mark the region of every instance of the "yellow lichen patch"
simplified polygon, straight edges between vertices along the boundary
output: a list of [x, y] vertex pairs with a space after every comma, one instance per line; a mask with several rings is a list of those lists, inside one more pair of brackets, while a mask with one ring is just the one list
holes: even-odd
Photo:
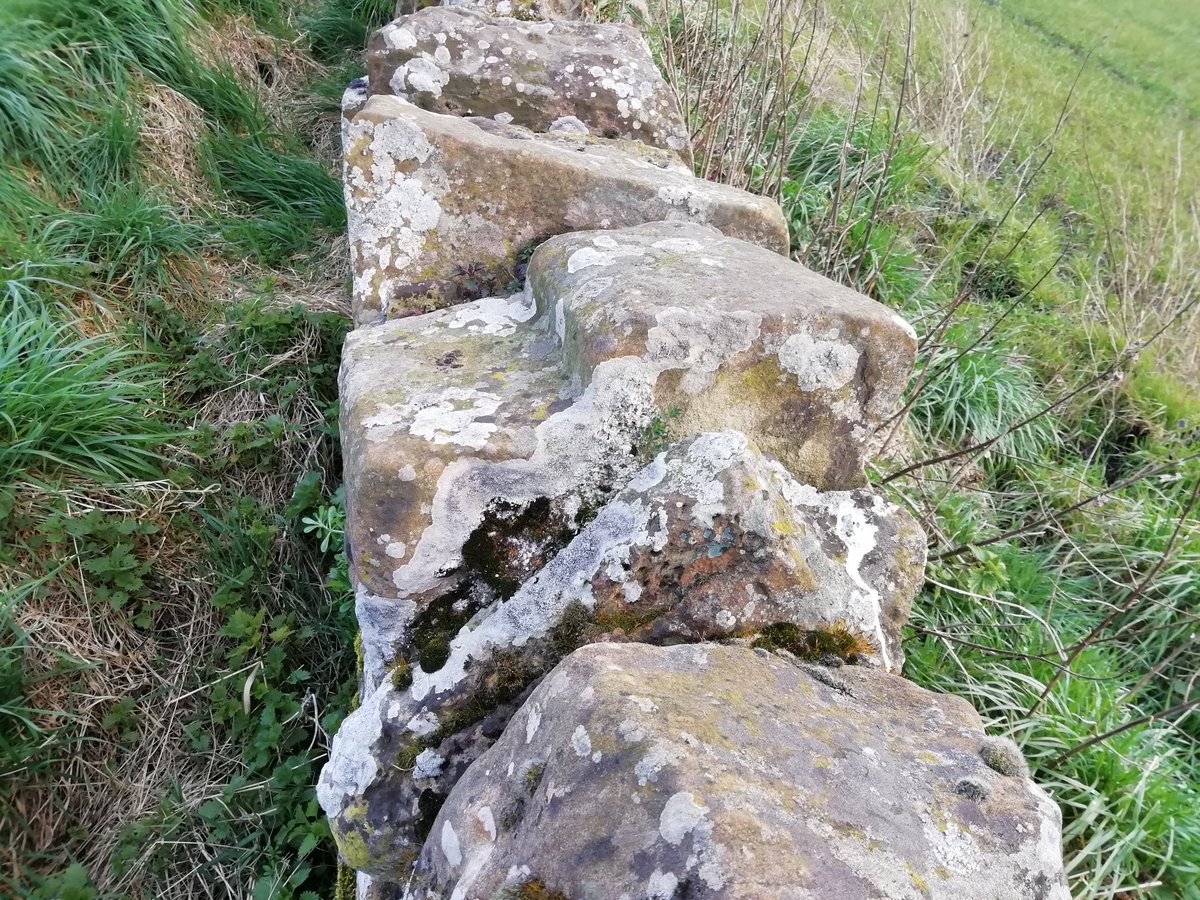
[[928, 883], [915, 869], [910, 862], [906, 862], [905, 865], [909, 873], [911, 881], [916, 888], [926, 895], [930, 894], [930, 888]]
[[369, 865], [371, 860], [369, 849], [361, 831], [352, 827], [355, 820], [347, 818], [355, 807], [351, 807], [344, 812], [342, 817], [331, 822], [331, 830], [335, 839], [341, 859], [350, 867], [356, 869], [362, 869]]
[[805, 591], [815, 591], [819, 589], [819, 585], [805, 555], [799, 547], [794, 547], [789, 551], [794, 564], [793, 572], [789, 573], [798, 588]]

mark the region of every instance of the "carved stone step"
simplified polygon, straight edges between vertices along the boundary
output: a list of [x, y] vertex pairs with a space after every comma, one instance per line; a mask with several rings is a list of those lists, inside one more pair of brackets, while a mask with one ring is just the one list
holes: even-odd
[[372, 94], [395, 94], [422, 108], [444, 114], [493, 118], [540, 132], [580, 129], [594, 136], [632, 140], [677, 153], [686, 164], [691, 162], [690, 140], [675, 93], [660, 74], [640, 33], [629, 25], [574, 22], [530, 22], [507, 18], [494, 18], [476, 9], [433, 7], [402, 18], [377, 31], [370, 40], [367, 57], [369, 85]]
[[346, 177], [349, 237], [354, 276], [352, 303], [357, 324], [371, 324], [502, 291], [515, 272], [528, 243], [570, 230], [621, 227], [659, 220], [698, 221], [783, 254], [788, 250], [787, 225], [777, 203], [736, 189], [696, 179], [674, 154], [635, 143], [561, 133], [539, 135], [487, 119], [468, 119], [431, 113], [393, 96], [372, 96], [346, 126]]

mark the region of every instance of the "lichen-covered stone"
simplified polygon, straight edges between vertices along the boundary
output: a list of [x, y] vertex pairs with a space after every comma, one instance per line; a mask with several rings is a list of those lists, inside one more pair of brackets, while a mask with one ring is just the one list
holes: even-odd
[[440, 632], [439, 652], [431, 656], [424, 636], [401, 662], [403, 682], [385, 680], [344, 723], [321, 779], [320, 796], [341, 845], [360, 849], [356, 866], [381, 877], [397, 877], [394, 860], [408, 857], [428, 823], [428, 811], [499, 732], [524, 692], [567, 652], [584, 642], [616, 640], [674, 643], [753, 634], [780, 625], [816, 632], [834, 628], [860, 636], [861, 647], [876, 651], [886, 667], [900, 668], [899, 632], [924, 571], [924, 536], [912, 517], [866, 490], [823, 493], [797, 483], [778, 463], [762, 458], [740, 433], [704, 434], [656, 458], [600, 509], [593, 520], [510, 598], [467, 610]]
[[515, 275], [523, 250], [548, 236], [576, 229], [617, 228], [657, 220], [699, 221], [783, 254], [788, 248], [787, 226], [777, 203], [736, 189], [696, 179], [676, 155], [641, 144], [561, 132], [539, 134], [488, 119], [455, 117], [429, 112], [394, 96], [375, 95], [345, 124], [348, 225], [353, 274], [352, 304], [357, 323], [372, 324], [393, 316], [419, 313], [503, 290]]
[[607, 498], [645, 463], [637, 454], [638, 438], [656, 414], [650, 387], [629, 361], [614, 361], [583, 391], [569, 388], [555, 339], [543, 322], [533, 321], [534, 305], [525, 295], [491, 298], [351, 332], [345, 344], [340, 383], [349, 555], [359, 598], [367, 690], [373, 689], [416, 616], [440, 598], [454, 598], [438, 622], [419, 620], [425, 631], [444, 632], [452, 618], [464, 621], [498, 597], [510, 594], [574, 534], [578, 518]]
[[[580, 18], [581, 6], [580, 0], [443, 0], [442, 6], [461, 8], [474, 8], [497, 16], [512, 17], [523, 21], [546, 20], [562, 21]], [[414, 10], [405, 7], [414, 0], [398, 0], [396, 14], [401, 15]]]
[[[902, 323], [881, 307], [786, 261], [741, 241], [726, 239], [710, 228], [663, 223], [552, 240], [535, 254], [527, 294], [492, 298], [352, 332], [346, 342], [340, 383], [350, 557], [359, 596], [368, 691], [374, 687], [416, 614], [442, 596], [457, 598], [444, 616], [466, 621], [497, 597], [509, 595], [564, 545], [588, 510], [594, 510], [634, 474], [653, 445], [721, 429], [735, 429], [781, 461], [801, 483], [842, 490], [862, 484], [863, 434], [895, 403], [913, 343]], [[676, 265], [683, 254], [715, 273], [710, 282], [690, 278]], [[920, 571], [920, 558], [907, 554], [908, 571]], [[842, 372], [838, 361], [852, 357], [856, 364]], [[846, 375], [844, 384], [821, 387]]]
[[576, 22], [519, 21], [509, 18], [495, 19], [475, 9], [432, 7], [397, 20], [374, 33], [368, 46], [368, 68], [371, 93], [397, 95], [424, 109], [449, 115], [487, 117], [540, 132], [551, 131], [555, 123], [571, 117], [591, 135], [630, 140], [675, 152], [686, 162], [691, 163], [690, 139], [674, 92], [661, 76], [640, 33], [629, 25]]
[[[856, 666], [837, 670], [844, 689], [829, 686], [788, 661], [738, 648], [703, 645], [662, 647], [604, 644], [585, 647], [566, 659], [529, 697], [496, 743], [465, 772], [434, 820], [405, 896], [411, 900], [485, 900], [539, 887], [542, 895], [576, 898], [885, 898], [899, 900], [1069, 900], [1061, 859], [1059, 810], [1042, 790], [1025, 778], [1000, 776], [985, 766], [977, 753], [983, 734], [979, 717], [964, 700], [926, 691], [899, 678]], [[966, 778], [977, 788], [967, 793], [956, 789]]]
[[541, 315], [552, 316], [572, 373], [586, 386], [594, 370], [608, 359], [636, 356], [663, 372], [654, 389], [660, 405], [678, 412], [670, 424], [673, 433], [731, 429], [750, 435], [763, 450], [775, 456], [801, 481], [822, 489], [847, 489], [865, 484], [863, 468], [872, 432], [895, 412], [914, 363], [916, 336], [905, 321], [885, 307], [782, 256], [688, 223], [652, 223], [611, 233], [581, 232], [558, 236], [537, 248], [527, 273]]

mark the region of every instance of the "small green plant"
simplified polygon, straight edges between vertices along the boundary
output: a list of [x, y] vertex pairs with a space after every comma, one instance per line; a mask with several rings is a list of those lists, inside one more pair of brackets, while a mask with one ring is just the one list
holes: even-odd
[[344, 541], [345, 513], [341, 504], [327, 504], [319, 507], [312, 516], [306, 516], [301, 519], [304, 533], [313, 535], [319, 540], [321, 552], [341, 552]]
[[523, 783], [527, 793], [532, 794], [536, 792], [541, 783], [545, 768], [545, 763], [536, 763], [527, 768], [523, 777]]
[[670, 446], [672, 435], [672, 424], [681, 417], [682, 411], [678, 406], [670, 405], [660, 414], [655, 416], [645, 427], [639, 436], [637, 446], [639, 455], [646, 459], [650, 459], [665, 451]]

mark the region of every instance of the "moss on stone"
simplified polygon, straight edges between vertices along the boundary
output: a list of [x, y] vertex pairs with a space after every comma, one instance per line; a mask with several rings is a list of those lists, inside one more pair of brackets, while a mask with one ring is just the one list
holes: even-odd
[[334, 900], [356, 900], [356, 891], [357, 885], [356, 870], [340, 861], [337, 866], [337, 872], [335, 884]]
[[549, 643], [556, 662], [587, 643], [592, 636], [592, 614], [582, 602], [574, 601], [564, 608], [559, 620], [549, 633]]
[[981, 778], [974, 776], [966, 776], [958, 781], [955, 786], [955, 793], [975, 802], [982, 802], [989, 797], [991, 790], [989, 785]]
[[843, 620], [818, 629], [804, 629], [792, 623], [782, 622], [769, 625], [760, 630], [751, 647], [772, 651], [783, 649], [802, 660], [828, 665], [831, 658], [836, 658], [839, 664], [849, 661], [850, 657], [857, 654], [874, 655], [879, 651], [870, 638], [851, 631]]
[[518, 825], [524, 816], [525, 808], [525, 801], [523, 797], [517, 797], [506, 805], [501, 812], [498, 821], [499, 826], [503, 831], [510, 832]]
[[546, 766], [544, 762], [531, 765], [526, 770], [523, 777], [523, 784], [528, 794], [534, 794], [540, 785]]
[[408, 660], [402, 657], [397, 660], [392, 669], [390, 674], [390, 678], [393, 689], [399, 692], [407, 691], [411, 687], [413, 679], [412, 667]]
[[1000, 774], [1007, 776], [1028, 777], [1029, 773], [1028, 766], [1020, 749], [1013, 741], [1007, 738], [996, 736], [986, 736], [983, 741], [980, 748], [980, 756], [989, 767]]
[[632, 636], [636, 632], [663, 616], [668, 610], [662, 606], [636, 610], [624, 604], [611, 604], [597, 611], [594, 620], [594, 629], [597, 634], [619, 631], [628, 636]]
[[393, 759], [393, 765], [406, 773], [410, 773], [414, 770], [417, 758], [423, 750], [436, 746], [436, 742], [418, 738], [416, 739], [406, 739], [402, 744]]
[[469, 586], [464, 585], [457, 590], [449, 592], [435, 599], [414, 618], [412, 629], [412, 644], [416, 651], [418, 662], [424, 672], [437, 672], [449, 657], [451, 642], [479, 607], [479, 603], [471, 603]]
[[571, 900], [566, 895], [558, 891], [548, 888], [540, 878], [530, 878], [518, 885], [507, 886], [495, 895], [495, 900]]
[[462, 551], [464, 564], [471, 574], [479, 577], [505, 599], [511, 597], [525, 581], [539, 570], [571, 540], [577, 530], [574, 522], [557, 513], [549, 497], [540, 497], [526, 504], [497, 501], [488, 508], [481, 523], [467, 538]]
[[370, 852], [364, 836], [358, 829], [351, 827], [345, 827], [353, 823], [345, 818], [347, 814], [343, 814], [342, 821], [338, 823], [333, 823], [332, 831], [342, 860], [346, 865], [356, 870], [366, 868], [370, 863]]

